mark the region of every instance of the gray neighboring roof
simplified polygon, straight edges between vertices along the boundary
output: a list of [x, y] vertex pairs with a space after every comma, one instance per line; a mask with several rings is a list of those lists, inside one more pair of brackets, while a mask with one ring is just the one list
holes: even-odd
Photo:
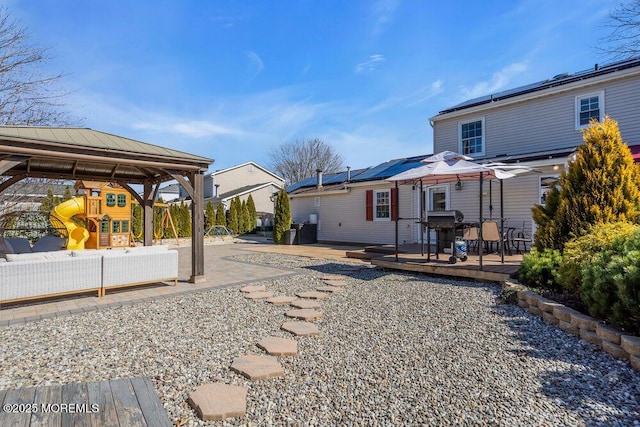
[[0, 139], [9, 138], [16, 138], [64, 145], [77, 148], [88, 148], [109, 150], [160, 157], [173, 158], [210, 164], [214, 160], [203, 157], [119, 136], [86, 128], [35, 127], [23, 126], [0, 126]]
[[250, 161], [245, 163], [237, 165], [224, 169], [213, 172], [209, 175], [213, 176], [225, 173], [232, 170], [243, 167], [247, 165], [252, 165], [265, 172], [271, 175], [279, 181], [284, 183], [285, 179], [277, 175], [273, 172], [263, 167], [252, 161]]
[[168, 193], [179, 193], [180, 189], [180, 185], [176, 183], [165, 186], [159, 189], [159, 192]]
[[626, 69], [640, 66], [640, 57], [636, 57], [600, 66], [597, 63], [595, 67], [590, 69], [574, 73], [563, 73], [546, 80], [502, 91], [494, 94], [490, 94], [467, 100], [450, 108], [440, 111], [437, 116], [481, 105], [487, 104], [533, 92], [539, 91], [580, 81]]
[[279, 187], [277, 183], [267, 182], [268, 183], [263, 183], [244, 186], [221, 194], [220, 194], [217, 199], [224, 200], [236, 197], [234, 196], [239, 196], [250, 192], [255, 191], [269, 185], [274, 185], [275, 187]]

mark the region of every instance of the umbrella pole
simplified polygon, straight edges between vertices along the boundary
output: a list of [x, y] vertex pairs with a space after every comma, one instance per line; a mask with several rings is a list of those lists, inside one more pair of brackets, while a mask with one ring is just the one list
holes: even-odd
[[503, 181], [501, 178], [500, 183], [500, 214], [501, 222], [500, 226], [501, 242], [501, 263], [504, 264], [504, 255], [505, 250], [504, 243], [504, 220], [505, 222], [504, 213], [503, 185]]
[[483, 176], [483, 172], [480, 172], [479, 185], [479, 221], [478, 244], [479, 262], [479, 266], [480, 270], [483, 270], [483, 229], [482, 225], [483, 221]]
[[423, 184], [421, 179], [420, 182], [419, 206], [420, 211], [419, 216], [420, 220], [419, 228], [421, 247], [421, 256], [424, 256], [424, 223], [424, 202], [425, 204], [423, 189]]
[[489, 182], [489, 220], [492, 220], [493, 207], [492, 200], [492, 179], [490, 179]]
[[399, 208], [398, 203], [399, 199], [398, 194], [398, 181], [395, 181], [395, 191], [396, 189], [394, 196], [395, 207], [397, 211], [395, 214], [395, 261], [398, 262], [398, 254], [399, 248], [398, 243], [399, 235], [398, 237], [399, 231], [398, 225], [399, 217]]

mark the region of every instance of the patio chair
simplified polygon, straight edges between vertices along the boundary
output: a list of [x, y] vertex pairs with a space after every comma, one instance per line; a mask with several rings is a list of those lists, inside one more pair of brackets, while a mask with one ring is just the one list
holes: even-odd
[[463, 241], [464, 239], [469, 249], [473, 247], [475, 251], [477, 248], [479, 234], [478, 231], [478, 227], [468, 227], [464, 229], [463, 234]]
[[493, 221], [487, 221], [483, 223], [482, 232], [483, 241], [486, 243], [487, 252], [491, 252], [492, 250], [493, 243], [496, 243], [496, 252], [500, 252], [500, 244], [503, 243], [508, 249], [508, 240], [506, 234], [501, 237], [500, 231], [497, 222]]
[[527, 242], [530, 246], [534, 243], [531, 235], [525, 231], [526, 221], [523, 221], [522, 228], [517, 230], [513, 229], [512, 236], [510, 239], [510, 244], [512, 249], [515, 248], [518, 254], [522, 253], [520, 250], [520, 244], [522, 243], [525, 252], [527, 252]]

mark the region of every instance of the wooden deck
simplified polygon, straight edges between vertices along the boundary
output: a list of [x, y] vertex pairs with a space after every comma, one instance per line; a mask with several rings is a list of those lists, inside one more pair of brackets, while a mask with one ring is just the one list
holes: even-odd
[[356, 258], [364, 258], [366, 253], [372, 264], [384, 268], [462, 278], [495, 282], [501, 282], [507, 280], [516, 273], [522, 260], [522, 255], [518, 254], [510, 255], [505, 255], [503, 264], [499, 254], [487, 254], [483, 256], [483, 267], [480, 271], [478, 255], [471, 254], [465, 262], [459, 260], [454, 264], [448, 264], [449, 254], [440, 254], [438, 259], [432, 254], [429, 262], [426, 254], [422, 256], [420, 245], [401, 245], [397, 261], [395, 255], [395, 248], [389, 244], [375, 247], [367, 247], [363, 253], [358, 254], [352, 253], [347, 255]]
[[146, 377], [140, 378], [122, 379], [92, 383], [82, 383], [37, 387], [0, 391], [0, 426], [128, 426], [172, 426], [167, 414], [150, 379]]

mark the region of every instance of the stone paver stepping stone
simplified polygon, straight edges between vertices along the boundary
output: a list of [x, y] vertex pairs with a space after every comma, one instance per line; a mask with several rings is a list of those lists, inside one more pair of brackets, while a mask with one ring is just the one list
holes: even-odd
[[307, 322], [299, 321], [295, 321], [291, 322], [285, 322], [280, 328], [297, 336], [312, 336], [321, 334], [319, 328], [315, 324]]
[[284, 370], [275, 357], [268, 356], [246, 355], [234, 359], [230, 367], [234, 371], [252, 380], [268, 379], [268, 378], [284, 376]]
[[305, 292], [300, 292], [296, 293], [297, 296], [301, 298], [312, 299], [317, 299], [322, 300], [327, 299], [329, 295], [326, 293], [315, 291], [303, 291]]
[[299, 299], [295, 301], [290, 303], [291, 306], [295, 308], [304, 309], [310, 309], [321, 308], [321, 306], [320, 302], [316, 300], [303, 299]]
[[240, 291], [244, 293], [259, 292], [265, 292], [266, 290], [266, 286], [264, 285], [249, 285], [251, 286], [246, 286], [240, 289]]
[[342, 292], [345, 290], [343, 288], [334, 286], [322, 286], [317, 288], [318, 291], [330, 293], [337, 293]]
[[272, 292], [250, 292], [252, 293], [247, 293], [245, 294], [245, 298], [254, 300], [259, 299], [265, 299], [274, 297]]
[[277, 296], [275, 297], [269, 298], [265, 301], [274, 305], [287, 305], [299, 299], [297, 297], [283, 296]]
[[323, 280], [323, 281], [326, 285], [339, 287], [343, 287], [347, 286], [347, 282], [343, 279], [332, 279], [330, 280]]
[[299, 319], [307, 321], [318, 319], [322, 317], [322, 312], [317, 311], [312, 309], [293, 309], [295, 310], [290, 310], [285, 313], [287, 317]]
[[295, 340], [289, 339], [273, 336], [269, 336], [260, 340], [257, 344], [258, 347], [262, 349], [270, 355], [275, 356], [294, 356], [298, 354], [297, 347], [297, 343]]
[[243, 417], [246, 413], [246, 405], [247, 389], [243, 387], [235, 386], [222, 383], [207, 383], [199, 387], [189, 395], [188, 402], [194, 409], [202, 420], [206, 421], [219, 420], [223, 420], [230, 417]]

